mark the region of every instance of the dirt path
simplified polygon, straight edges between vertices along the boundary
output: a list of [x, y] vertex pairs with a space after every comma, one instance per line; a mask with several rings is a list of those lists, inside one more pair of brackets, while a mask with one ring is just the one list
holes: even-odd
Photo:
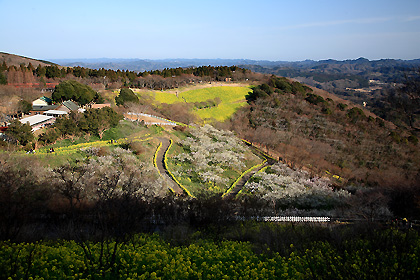
[[130, 112], [124, 114], [124, 118], [131, 121], [144, 121], [146, 125], [151, 125], [156, 124], [162, 126], [175, 126], [175, 123], [165, 119], [150, 115], [141, 113], [134, 113]]
[[175, 194], [179, 195], [183, 195], [185, 193], [184, 192], [174, 180], [173, 180], [168, 171], [165, 167], [164, 161], [165, 155], [167, 152], [170, 145], [170, 140], [166, 138], [160, 137], [159, 140], [161, 141], [162, 145], [157, 154], [156, 160], [156, 164], [160, 174], [170, 185], [170, 186], [175, 193]]
[[271, 166], [277, 162], [273, 159], [267, 156], [260, 150], [256, 147], [252, 145], [247, 145], [252, 149], [253, 149], [255, 154], [259, 154], [261, 157], [265, 158], [266, 162], [263, 165], [256, 168], [242, 177], [236, 184], [234, 188], [228, 193], [225, 196], [225, 198], [233, 198], [242, 190], [249, 179], [262, 169], [267, 166]]

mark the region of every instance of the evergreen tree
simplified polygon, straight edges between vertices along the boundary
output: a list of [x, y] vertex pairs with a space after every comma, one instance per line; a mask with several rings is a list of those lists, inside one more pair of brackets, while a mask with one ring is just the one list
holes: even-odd
[[23, 124], [18, 120], [14, 120], [9, 126], [6, 132], [6, 135], [15, 140], [21, 145], [24, 146], [34, 139], [34, 137], [32, 133], [31, 126], [28, 124]]
[[131, 102], [138, 103], [139, 101], [138, 97], [135, 94], [131, 89], [127, 88], [122, 88], [120, 91], [119, 95], [116, 97], [115, 96], [115, 101], [118, 106], [123, 105], [128, 102]]
[[90, 102], [94, 99], [97, 94], [93, 89], [86, 85], [84, 85], [72, 80], [62, 82], [56, 86], [52, 96], [53, 101], [58, 102], [68, 100], [72, 100], [79, 103], [80, 105], [84, 105]]
[[5, 75], [1, 72], [0, 73], [0, 84], [6, 85], [7, 83], [7, 79]]
[[39, 64], [35, 71], [36, 75], [39, 77], [44, 77], [46, 73], [46, 68]]

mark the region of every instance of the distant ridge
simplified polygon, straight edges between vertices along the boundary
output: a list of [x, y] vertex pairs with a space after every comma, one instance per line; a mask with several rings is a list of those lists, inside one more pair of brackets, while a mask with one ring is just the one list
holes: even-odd
[[420, 59], [408, 60], [389, 59], [371, 60], [364, 58], [360, 58], [352, 60], [336, 60], [332, 59], [315, 61], [314, 60], [296, 61], [275, 61], [261, 60], [239, 59], [162, 59], [158, 60], [142, 59], [129, 59], [107, 58], [98, 58], [96, 59], [53, 59], [52, 61], [60, 65], [73, 67], [78, 66], [94, 69], [98, 69], [102, 68], [115, 70], [144, 71], [161, 70], [167, 68], [209, 66], [230, 66], [234, 65], [247, 68], [247, 66], [259, 66], [267, 68], [284, 67], [298, 68], [305, 67], [313, 67], [319, 65], [368, 65], [372, 66], [381, 65], [410, 66], [415, 66], [420, 65]]

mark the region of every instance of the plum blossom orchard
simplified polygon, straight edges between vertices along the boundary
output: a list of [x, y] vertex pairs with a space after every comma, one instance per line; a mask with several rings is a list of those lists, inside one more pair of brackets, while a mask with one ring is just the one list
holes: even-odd
[[179, 154], [173, 158], [177, 164], [178, 169], [174, 172], [177, 176], [185, 174], [201, 183], [207, 183], [215, 185], [225, 185], [229, 180], [221, 175], [227, 169], [240, 169], [245, 166], [244, 161], [245, 158], [244, 153], [248, 150], [233, 133], [229, 131], [218, 130], [207, 124], [202, 127], [194, 129], [190, 132], [190, 136], [180, 142], [185, 152]]
[[84, 163], [73, 166], [69, 164], [60, 167], [53, 170], [53, 180], [58, 192], [65, 197], [72, 203], [73, 200], [79, 201], [84, 199], [97, 200], [105, 200], [117, 198], [125, 196], [145, 200], [149, 200], [155, 197], [164, 196], [166, 192], [161, 178], [157, 176], [154, 170], [147, 166], [136, 158], [131, 151], [120, 148], [114, 149], [109, 155], [101, 156], [95, 156], [96, 149], [85, 149], [86, 153], [94, 156]]
[[281, 163], [277, 163], [264, 171], [257, 173], [245, 186], [243, 196], [250, 193], [271, 203], [274, 209], [280, 209], [294, 208], [301, 209], [331, 209], [343, 203], [346, 199], [350, 197], [350, 193], [344, 190], [335, 191], [331, 186], [331, 182], [326, 178], [321, 178], [317, 177], [311, 178], [307, 172], [300, 170], [293, 170], [286, 165]]

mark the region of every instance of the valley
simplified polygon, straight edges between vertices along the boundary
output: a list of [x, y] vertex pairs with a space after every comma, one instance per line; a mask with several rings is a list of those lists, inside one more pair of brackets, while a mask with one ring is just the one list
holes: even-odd
[[[3, 67], [2, 75], [25, 83], [42, 81], [57, 84], [50, 92], [46, 83], [40, 88], [19, 87], [14, 84], [0, 85], [1, 110], [4, 129], [0, 147], [0, 211], [8, 214], [0, 220], [0, 268], [7, 276], [15, 266], [15, 274], [65, 278], [72, 273], [79, 279], [104, 276], [109, 277], [168, 277], [169, 269], [178, 277], [196, 278], [239, 277], [265, 278], [325, 276], [323, 270], [307, 272], [323, 258], [325, 265], [363, 265], [353, 260], [325, 258], [324, 254], [338, 256], [366, 254], [362, 244], [369, 244], [376, 252], [369, 265], [358, 270], [363, 276], [373, 269], [379, 274], [387, 270], [376, 258], [386, 258], [391, 253], [405, 256], [418, 248], [418, 169], [419, 163], [418, 134], [415, 129], [385, 120], [365, 107], [320, 89], [283, 77], [259, 74], [237, 67], [208, 67], [189, 69], [168, 69], [154, 73], [117, 72], [79, 68], [45, 68], [52, 72], [48, 77], [28, 65], [17, 68]], [[43, 101], [69, 112], [54, 113], [53, 121], [32, 132], [30, 124], [18, 122]], [[379, 237], [399, 246], [404, 238], [412, 242], [405, 252], [395, 252], [395, 247], [377, 247]], [[67, 256], [59, 262], [63, 269], [49, 270], [57, 252]], [[390, 275], [411, 276], [411, 269], [405, 273], [395, 270]], [[403, 262], [403, 266], [416, 266], [416, 260]], [[143, 253], [149, 246], [153, 246], [154, 254]], [[337, 269], [336, 275], [345, 275], [346, 269]], [[237, 248], [238, 254], [231, 258], [232, 248]], [[181, 258], [180, 263], [172, 264], [172, 258]], [[190, 269], [189, 262], [198, 265], [197, 269]], [[7, 261], [6, 255], [14, 256], [13, 261]], [[24, 268], [26, 259], [32, 268]], [[198, 261], [196, 254], [203, 256], [204, 260]], [[389, 256], [388, 263], [397, 261]], [[27, 240], [36, 240], [33, 246]], [[151, 264], [160, 261], [156, 268]]]

